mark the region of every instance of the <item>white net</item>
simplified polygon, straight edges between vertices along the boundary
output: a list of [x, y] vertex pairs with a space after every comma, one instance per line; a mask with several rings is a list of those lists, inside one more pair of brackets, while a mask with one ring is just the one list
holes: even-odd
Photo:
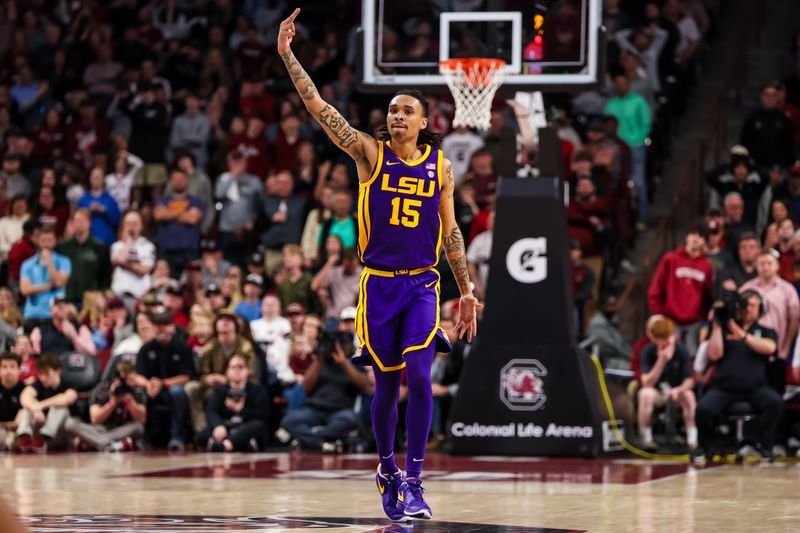
[[452, 59], [440, 62], [440, 72], [445, 78], [455, 101], [455, 114], [452, 126], [463, 126], [486, 130], [490, 128], [491, 106], [495, 93], [504, 80], [504, 61], [492, 59]]

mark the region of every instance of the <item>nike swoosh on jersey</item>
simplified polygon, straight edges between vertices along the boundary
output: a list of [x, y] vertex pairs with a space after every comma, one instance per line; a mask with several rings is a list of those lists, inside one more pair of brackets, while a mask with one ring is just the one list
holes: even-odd
[[388, 166], [396, 165], [402, 163], [399, 161], [386, 161], [385, 165], [386, 164]]
[[424, 288], [429, 288], [437, 282], [435, 281], [428, 283], [424, 285], [426, 287]]

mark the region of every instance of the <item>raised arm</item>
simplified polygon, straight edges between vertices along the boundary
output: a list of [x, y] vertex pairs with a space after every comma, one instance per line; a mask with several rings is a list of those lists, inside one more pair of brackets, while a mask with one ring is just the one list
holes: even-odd
[[278, 52], [285, 64], [290, 76], [308, 111], [316, 121], [320, 124], [327, 135], [337, 146], [350, 155], [356, 162], [361, 180], [366, 181], [371, 174], [377, 159], [378, 151], [376, 140], [371, 136], [352, 127], [333, 106], [322, 99], [316, 87], [291, 50], [290, 45], [295, 32], [294, 20], [300, 12], [300, 8], [296, 8], [292, 14], [281, 23], [278, 38]]
[[443, 245], [447, 259], [459, 288], [461, 295], [458, 320], [456, 324], [456, 330], [460, 338], [466, 333], [469, 342], [476, 333], [477, 325], [477, 311], [483, 308], [472, 293], [466, 258], [464, 240], [456, 221], [455, 215], [454, 202], [455, 181], [451, 163], [448, 159], [444, 159], [442, 168], [443, 180], [440, 198], [440, 206], [439, 211], [442, 224]]

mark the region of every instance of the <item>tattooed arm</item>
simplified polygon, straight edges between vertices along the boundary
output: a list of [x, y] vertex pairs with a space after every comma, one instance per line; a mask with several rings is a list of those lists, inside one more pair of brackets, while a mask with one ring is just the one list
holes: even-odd
[[278, 51], [285, 64], [290, 76], [308, 111], [321, 126], [329, 138], [341, 149], [349, 154], [356, 162], [358, 169], [359, 179], [365, 182], [369, 178], [377, 159], [378, 150], [376, 140], [371, 136], [352, 127], [333, 106], [322, 99], [315, 85], [308, 74], [303, 68], [291, 50], [290, 45], [295, 32], [294, 21], [301, 9], [297, 8], [290, 16], [281, 23], [278, 38]]
[[473, 295], [467, 266], [464, 240], [456, 221], [454, 205], [455, 182], [451, 163], [448, 159], [444, 159], [442, 172], [443, 176], [439, 210], [442, 226], [443, 244], [447, 259], [460, 290], [461, 296], [459, 308], [459, 316], [455, 326], [460, 338], [466, 333], [469, 342], [475, 334], [477, 325], [477, 311], [483, 307]]

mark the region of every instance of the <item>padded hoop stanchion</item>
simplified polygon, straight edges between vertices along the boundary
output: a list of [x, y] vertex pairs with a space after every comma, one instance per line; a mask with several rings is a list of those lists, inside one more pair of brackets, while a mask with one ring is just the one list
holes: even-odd
[[503, 83], [505, 61], [499, 59], [477, 58], [456, 58], [440, 61], [439, 66], [440, 73], [445, 77], [456, 104], [455, 116], [453, 122], [453, 126], [465, 126], [486, 130], [490, 128], [491, 107], [492, 101], [498, 88]]

